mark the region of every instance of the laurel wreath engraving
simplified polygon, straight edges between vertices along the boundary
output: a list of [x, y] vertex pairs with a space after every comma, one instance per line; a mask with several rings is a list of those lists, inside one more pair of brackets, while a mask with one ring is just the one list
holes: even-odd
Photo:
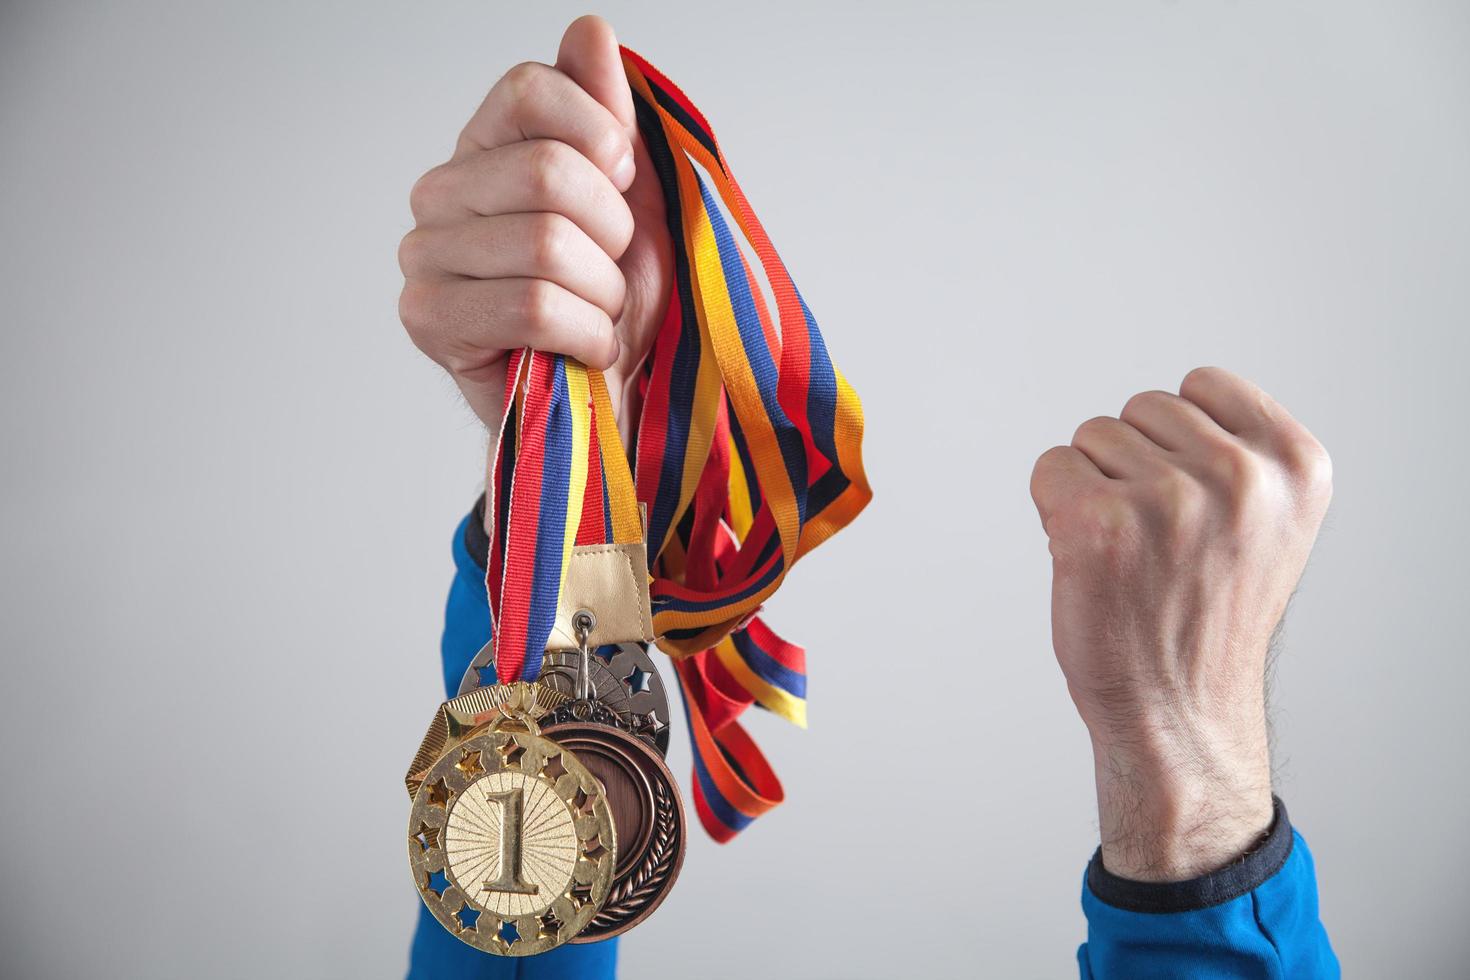
[[626, 879], [616, 881], [602, 908], [587, 927], [588, 931], [612, 928], [640, 914], [648, 901], [656, 897], [665, 884], [677, 853], [678, 830], [674, 803], [666, 786], [660, 781], [656, 785], [656, 822], [649, 849], [643, 860]]

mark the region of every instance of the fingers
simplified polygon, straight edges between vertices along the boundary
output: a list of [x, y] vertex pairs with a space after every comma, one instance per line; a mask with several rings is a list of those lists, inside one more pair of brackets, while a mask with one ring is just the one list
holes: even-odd
[[409, 199], [419, 225], [443, 224], [473, 215], [488, 216], [513, 213], [555, 212], [571, 220], [615, 260], [625, 251], [634, 231], [634, 220], [626, 201], [607, 178], [569, 145], [551, 140], [532, 140], [509, 145], [438, 166], [420, 178]]
[[1106, 485], [1107, 478], [1083, 452], [1071, 446], [1057, 446], [1044, 452], [1034, 465], [1030, 486], [1031, 494], [1044, 528], [1053, 515], [1064, 505]]
[[1256, 385], [1222, 368], [1202, 367], [1189, 372], [1181, 385], [1181, 396], [1198, 405], [1223, 427], [1257, 452], [1279, 464], [1289, 479], [1315, 500], [1330, 498], [1331, 478], [1331, 461], [1325, 449], [1310, 431], [1273, 398]]
[[569, 355], [592, 367], [604, 370], [615, 362], [620, 350], [609, 314], [566, 289], [544, 279], [510, 278], [487, 280], [457, 279], [429, 280], [409, 279], [400, 298], [400, 316], [418, 348], [456, 375], [473, 377], [498, 361], [507, 349], [529, 346], [535, 349]]
[[1163, 391], [1155, 390], [1140, 393], [1129, 399], [1118, 417], [1140, 431], [1161, 448], [1183, 453], [1203, 440], [1224, 438], [1226, 434], [1220, 427], [1202, 408], [1181, 396]]
[[564, 288], [616, 318], [622, 309], [625, 287], [624, 278], [616, 263], [572, 221], [557, 213], [541, 212], [476, 218], [448, 225], [415, 229], [406, 235], [400, 248], [400, 264], [406, 278], [545, 279]]
[[635, 172], [631, 137], [623, 122], [563, 72], [537, 63], [525, 63], [510, 70], [496, 83], [462, 133], [454, 156], [457, 161], [478, 151], [489, 150], [526, 140], [548, 139], [567, 144], [589, 160], [621, 191], [631, 185]]
[[1180, 387], [1181, 397], [1197, 405], [1225, 430], [1234, 434], [1244, 436], [1271, 423], [1286, 413], [1269, 395], [1252, 383], [1224, 369], [1215, 367], [1203, 367], [1192, 370], [1183, 380]]
[[632, 138], [636, 131], [636, 115], [616, 36], [608, 22], [594, 15], [586, 15], [573, 22], [562, 37], [555, 67], [567, 75], [613, 115]]
[[1117, 418], [1102, 416], [1083, 423], [1074, 434], [1072, 446], [1087, 456], [1105, 476], [1116, 479], [1144, 476], [1166, 465], [1161, 448], [1130, 424]]
[[[614, 366], [621, 352], [614, 321], [658, 322], [644, 294], [662, 292], [650, 279], [649, 235], [636, 235], [634, 209], [655, 240], [663, 226], [662, 199], [650, 165], [644, 181], [637, 181], [637, 153], [644, 153], [617, 39], [606, 21], [588, 16], [573, 22], [562, 39], [556, 67], [528, 62], [511, 69], [494, 86], [462, 130], [452, 160], [427, 172], [409, 197], [417, 226], [401, 242], [399, 257], [405, 277], [399, 314], [416, 345], [450, 372], [479, 417], [492, 427], [501, 414], [506, 350], [524, 346], [569, 355], [596, 369]], [[635, 346], [652, 329], [630, 330]]]

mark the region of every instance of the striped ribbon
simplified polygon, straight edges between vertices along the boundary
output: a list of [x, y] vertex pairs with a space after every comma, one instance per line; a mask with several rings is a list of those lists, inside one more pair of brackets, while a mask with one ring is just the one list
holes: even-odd
[[642, 524], [631, 476], [603, 375], [570, 358], [526, 349], [511, 352], [507, 369], [506, 407], [488, 496], [494, 520], [486, 578], [494, 634], [496, 675], [501, 684], [538, 678], [545, 646], [552, 629], [573, 545], [602, 543], [635, 544], [643, 540]]
[[[516, 351], [508, 368], [506, 410], [491, 486], [493, 522], [487, 580], [496, 633], [497, 675], [502, 682], [537, 677], [572, 544], [637, 541], [644, 533], [637, 507], [646, 506], [654, 631], [660, 647], [675, 659], [694, 750], [694, 795], [697, 811], [710, 836], [724, 842], [783, 799], [781, 783], [737, 718], [754, 703], [804, 727], [806, 720], [805, 652], [775, 635], [755, 614], [797, 560], [850, 522], [872, 497], [861, 464], [862, 413], [858, 397], [832, 363], [816, 322], [736, 181], [706, 119], [679, 89], [640, 56], [622, 49], [642, 136], [661, 182], [674, 252], [674, 284], [669, 306], [639, 380], [644, 405], [637, 430], [635, 479], [630, 474], [601, 375], [563, 356]], [[727, 211], [757, 263], [774, 300], [775, 318], [725, 215]]]

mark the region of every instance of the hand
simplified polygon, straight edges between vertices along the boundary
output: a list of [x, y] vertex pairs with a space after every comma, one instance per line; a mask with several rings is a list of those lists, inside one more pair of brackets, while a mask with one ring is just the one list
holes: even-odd
[[555, 68], [529, 62], [511, 69], [496, 84], [462, 132], [452, 158], [419, 178], [409, 198], [417, 226], [403, 239], [398, 256], [406, 280], [400, 299], [400, 317], [416, 345], [451, 374], [472, 409], [495, 439], [502, 415], [507, 351], [524, 346], [569, 355], [605, 372], [615, 406], [627, 403], [632, 378], [653, 341], [669, 294], [673, 258], [659, 181], [638, 132], [632, 99], [611, 26], [589, 15], [571, 23], [562, 40]]
[[1264, 681], [1269, 644], [1306, 563], [1332, 493], [1329, 456], [1309, 431], [1259, 388], [1225, 370], [1201, 367], [1186, 376], [1177, 395], [1155, 390], [1131, 397], [1118, 418], [1094, 418], [1078, 428], [1071, 444], [1046, 451], [1035, 466], [1030, 485], [1054, 559], [1053, 632], [1055, 652], [1093, 742], [1104, 866], [1117, 875], [1138, 880], [1181, 880], [1219, 869], [1248, 851], [1271, 824], [1272, 808]]

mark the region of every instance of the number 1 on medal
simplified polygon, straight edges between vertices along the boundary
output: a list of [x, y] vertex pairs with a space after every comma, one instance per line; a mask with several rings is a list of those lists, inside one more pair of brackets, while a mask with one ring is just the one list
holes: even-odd
[[522, 865], [521, 842], [523, 807], [523, 798], [520, 789], [510, 789], [486, 794], [487, 801], [499, 806], [501, 819], [499, 875], [494, 879], [484, 881], [483, 890], [530, 895], [536, 894], [538, 889], [536, 885], [524, 881], [521, 876]]

